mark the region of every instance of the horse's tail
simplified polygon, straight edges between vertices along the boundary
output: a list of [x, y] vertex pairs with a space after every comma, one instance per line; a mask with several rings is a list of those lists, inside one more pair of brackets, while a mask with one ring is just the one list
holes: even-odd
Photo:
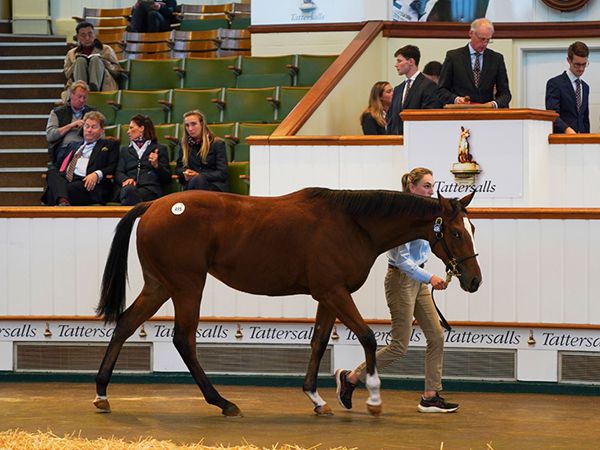
[[125, 303], [125, 293], [127, 274], [127, 264], [130, 236], [136, 219], [144, 214], [150, 206], [152, 202], [145, 202], [137, 205], [132, 209], [121, 219], [116, 228], [115, 235], [113, 239], [107, 260], [102, 280], [100, 301], [96, 309], [97, 316], [104, 318], [105, 323], [116, 322], [119, 316], [124, 309]]

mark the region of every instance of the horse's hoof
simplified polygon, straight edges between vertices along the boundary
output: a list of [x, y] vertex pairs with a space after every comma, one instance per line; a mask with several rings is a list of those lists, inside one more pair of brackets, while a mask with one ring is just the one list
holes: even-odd
[[371, 405], [367, 403], [367, 409], [370, 414], [374, 416], [379, 416], [382, 412], [382, 405]]
[[222, 414], [227, 417], [243, 417], [243, 415], [240, 409], [235, 404], [231, 404], [222, 409]]
[[332, 410], [329, 406], [328, 404], [325, 404], [320, 406], [316, 406], [314, 409], [315, 414], [318, 416], [333, 416], [334, 414]]
[[99, 398], [97, 397], [93, 402], [94, 406], [98, 409], [97, 410], [96, 412], [101, 413], [110, 413], [111, 411], [110, 405], [108, 400], [105, 398]]

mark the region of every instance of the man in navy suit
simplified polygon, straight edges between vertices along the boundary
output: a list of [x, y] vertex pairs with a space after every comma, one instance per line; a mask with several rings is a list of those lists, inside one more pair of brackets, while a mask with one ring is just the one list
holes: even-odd
[[70, 206], [82, 206], [97, 203], [104, 204], [110, 199], [112, 188], [112, 182], [107, 177], [115, 172], [119, 154], [117, 140], [103, 138], [105, 118], [99, 111], [88, 111], [83, 118], [83, 141], [70, 143], [67, 148], [67, 154], [60, 167], [52, 167], [48, 172], [47, 179], [48, 187], [42, 200], [49, 205]]
[[418, 47], [411, 45], [406, 45], [395, 52], [396, 62], [395, 67], [399, 75], [404, 75], [407, 79], [394, 89], [390, 111], [387, 117], [388, 125], [388, 134], [403, 134], [403, 122], [400, 116], [401, 112], [407, 109], [430, 109], [441, 108], [441, 104], [437, 95], [437, 85], [432, 81], [426, 77], [419, 71], [418, 66], [420, 59], [420, 51]]
[[444, 104], [465, 104], [474, 103], [496, 108], [508, 108], [511, 98], [507, 73], [503, 55], [487, 48], [493, 36], [495, 26], [487, 19], [481, 18], [473, 21], [469, 32], [470, 42], [464, 47], [448, 51], [441, 71], [439, 83], [439, 96]]
[[589, 49], [585, 43], [577, 41], [569, 46], [567, 60], [570, 68], [562, 74], [548, 80], [546, 87], [546, 95], [545, 99], [546, 109], [555, 111], [560, 115], [553, 123], [553, 132], [570, 134], [590, 132], [589, 107], [589, 85], [580, 79], [588, 65]]

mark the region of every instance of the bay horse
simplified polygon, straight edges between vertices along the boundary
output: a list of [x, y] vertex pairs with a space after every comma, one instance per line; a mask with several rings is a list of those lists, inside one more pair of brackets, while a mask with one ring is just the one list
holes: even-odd
[[[475, 293], [482, 279], [472, 240], [473, 227], [467, 218], [466, 208], [474, 193], [461, 199], [429, 198], [393, 191], [359, 191], [307, 188], [281, 197], [252, 197], [201, 191], [186, 191], [136, 205], [118, 223], [105, 268], [97, 312], [107, 323], [117, 322], [96, 378], [97, 395], [93, 403], [99, 412], [111, 412], [106, 391], [118, 356], [125, 341], [171, 297], [174, 307], [174, 345], [209, 404], [219, 407], [224, 416], [240, 416], [241, 412], [238, 406], [222, 397], [209, 381], [196, 356], [196, 337], [202, 294], [208, 273], [234, 289], [254, 294], [273, 296], [309, 294], [318, 302], [311, 352], [302, 390], [312, 400], [317, 415], [332, 415], [331, 409], [317, 392], [317, 372], [336, 318], [349, 328], [357, 337], [364, 350], [367, 368], [368, 409], [373, 415], [381, 412], [380, 382], [375, 365], [376, 340], [373, 332], [362, 318], [351, 296], [365, 281], [378, 255], [401, 244], [417, 239], [428, 239], [434, 253], [445, 262], [448, 272], [458, 277], [462, 290]], [[134, 222], [141, 217], [137, 230], [137, 249], [145, 285], [135, 301], [124, 311], [128, 248]]]

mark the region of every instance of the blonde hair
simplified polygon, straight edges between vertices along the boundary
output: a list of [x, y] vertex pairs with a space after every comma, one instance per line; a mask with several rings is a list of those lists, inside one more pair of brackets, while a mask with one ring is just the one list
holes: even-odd
[[[201, 121], [202, 126], [201, 135], [202, 142], [198, 153], [203, 163], [206, 163], [206, 159], [210, 149], [210, 146], [216, 138], [207, 126], [204, 115], [198, 109], [184, 113], [183, 119], [193, 115], [198, 116]], [[184, 167], [188, 165], [189, 157], [189, 145], [188, 140], [190, 136], [185, 126], [185, 121], [184, 124], [184, 135], [181, 144]]]
[[370, 114], [376, 121], [380, 126], [385, 127], [386, 125], [386, 119], [384, 115], [384, 108], [382, 103], [381, 98], [386, 86], [391, 84], [386, 81], [377, 81], [373, 86], [370, 93], [368, 107], [363, 111], [362, 115], [366, 114]]
[[89, 93], [90, 89], [88, 85], [85, 81], [81, 80], [78, 80], [74, 82], [68, 87], [69, 94], [73, 92], [78, 88], [82, 89]]
[[402, 186], [404, 192], [410, 192], [409, 188], [410, 184], [415, 184], [419, 182], [425, 175], [433, 175], [432, 170], [425, 168], [419, 167], [415, 168], [408, 173], [405, 173], [402, 177]]

